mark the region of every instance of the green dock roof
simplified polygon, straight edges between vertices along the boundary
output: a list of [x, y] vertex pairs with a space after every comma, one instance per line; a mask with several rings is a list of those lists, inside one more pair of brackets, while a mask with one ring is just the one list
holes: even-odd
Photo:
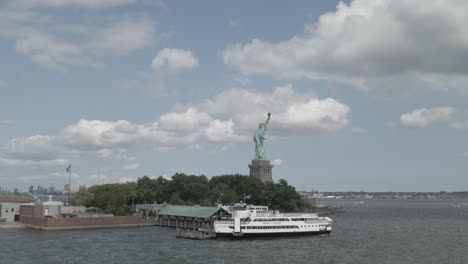
[[164, 208], [164, 209], [160, 211], [159, 215], [181, 216], [185, 217], [204, 218], [208, 218], [218, 212], [218, 210], [223, 210], [222, 208], [214, 207], [195, 206], [175, 205], [169, 205]]

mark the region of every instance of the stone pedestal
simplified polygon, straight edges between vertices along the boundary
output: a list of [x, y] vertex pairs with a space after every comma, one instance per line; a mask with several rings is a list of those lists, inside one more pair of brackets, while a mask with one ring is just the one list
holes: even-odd
[[272, 177], [272, 171], [273, 165], [269, 163], [271, 162], [268, 160], [252, 160], [251, 164], [249, 165], [250, 171], [250, 176], [253, 177], [260, 179], [263, 182], [273, 182]]

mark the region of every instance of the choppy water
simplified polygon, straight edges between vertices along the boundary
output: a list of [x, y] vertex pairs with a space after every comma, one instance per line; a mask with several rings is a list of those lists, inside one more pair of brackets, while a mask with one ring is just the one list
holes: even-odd
[[[128, 228], [65, 231], [40, 231], [25, 229], [0, 229], [0, 263], [140, 263], [289, 263], [371, 263], [375, 264], [392, 263], [468, 263], [468, 201], [400, 200], [364, 200], [363, 204], [355, 201], [332, 201], [344, 205], [346, 212], [332, 216], [334, 220], [334, 230], [331, 236], [287, 239], [241, 241], [219, 241], [213, 240], [199, 241], [175, 238], [175, 233], [173, 229], [158, 227]], [[454, 202], [460, 203], [461, 207], [452, 206]]]

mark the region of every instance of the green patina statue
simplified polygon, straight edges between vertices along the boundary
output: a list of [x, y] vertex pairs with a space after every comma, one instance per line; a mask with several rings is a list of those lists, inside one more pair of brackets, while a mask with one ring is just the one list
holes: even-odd
[[258, 128], [255, 132], [253, 139], [255, 143], [255, 159], [253, 160], [267, 160], [266, 153], [266, 136], [267, 126], [269, 122], [271, 114], [269, 112], [268, 115], [267, 119], [265, 123], [260, 123]]

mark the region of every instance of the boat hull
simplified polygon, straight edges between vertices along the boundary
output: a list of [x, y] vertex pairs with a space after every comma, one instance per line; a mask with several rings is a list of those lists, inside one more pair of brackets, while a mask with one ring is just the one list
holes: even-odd
[[216, 233], [216, 239], [252, 239], [269, 238], [292, 237], [312, 236], [317, 235], [323, 235], [330, 234], [332, 230], [325, 230], [324, 231], [320, 231], [298, 232], [288, 232], [266, 233], [244, 233], [240, 235], [235, 235], [232, 233]]

